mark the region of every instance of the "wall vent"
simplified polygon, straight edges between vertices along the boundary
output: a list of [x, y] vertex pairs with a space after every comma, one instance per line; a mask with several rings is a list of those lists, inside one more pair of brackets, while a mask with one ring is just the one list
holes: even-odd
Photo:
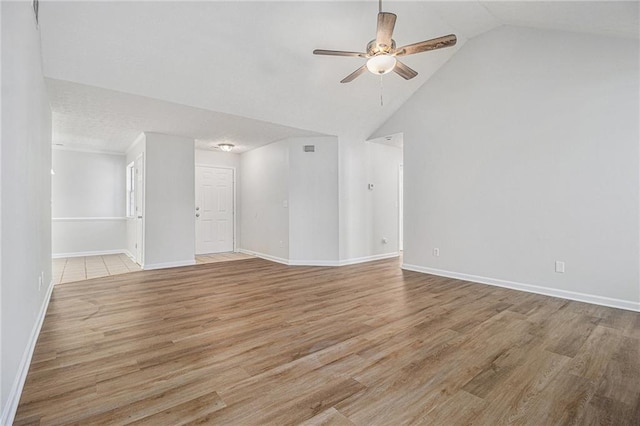
[[315, 152], [315, 145], [304, 145], [303, 150], [304, 148], [304, 152]]

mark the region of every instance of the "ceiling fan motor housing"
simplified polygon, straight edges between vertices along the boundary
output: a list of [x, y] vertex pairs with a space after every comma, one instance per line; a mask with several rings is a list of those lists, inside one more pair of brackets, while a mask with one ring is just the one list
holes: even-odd
[[396, 48], [396, 44], [395, 40], [391, 39], [391, 46], [385, 46], [377, 44], [375, 39], [370, 41], [367, 45], [366, 51], [368, 56], [374, 56], [378, 54], [388, 54], [392, 52]]

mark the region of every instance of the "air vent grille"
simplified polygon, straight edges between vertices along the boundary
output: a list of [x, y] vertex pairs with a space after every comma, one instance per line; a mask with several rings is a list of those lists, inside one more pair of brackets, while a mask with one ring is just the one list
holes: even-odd
[[315, 152], [315, 145], [305, 145], [304, 148], [304, 152]]

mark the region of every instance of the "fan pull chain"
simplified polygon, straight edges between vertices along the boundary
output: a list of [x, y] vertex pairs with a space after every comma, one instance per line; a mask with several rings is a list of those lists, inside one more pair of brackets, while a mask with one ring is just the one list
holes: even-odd
[[383, 78], [381, 74], [380, 79], [380, 106], [382, 107], [384, 106], [383, 101]]

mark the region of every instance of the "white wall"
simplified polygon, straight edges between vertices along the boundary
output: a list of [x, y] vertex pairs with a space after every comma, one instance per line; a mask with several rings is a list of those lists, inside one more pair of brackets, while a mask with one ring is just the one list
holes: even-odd
[[288, 141], [284, 140], [260, 147], [240, 155], [241, 159], [239, 186], [239, 197], [241, 201], [242, 209], [240, 213], [240, 248], [246, 250], [275, 258], [285, 262], [289, 260], [289, 217], [288, 213], [289, 191], [289, 146]]
[[[466, 274], [469, 279], [482, 280], [599, 303], [640, 309], [639, 264], [639, 50], [638, 41], [504, 26], [472, 40], [431, 79], [375, 134], [380, 135], [404, 132], [405, 208], [405, 263], [415, 269], [440, 273]], [[567, 262], [565, 274], [554, 273], [555, 260]], [[433, 257], [432, 248], [440, 248], [440, 257]]]
[[[241, 155], [240, 197], [242, 205], [240, 216], [240, 226], [241, 232], [240, 249], [285, 263], [299, 265], [304, 264], [327, 265], [337, 264], [339, 251], [338, 217], [338, 142], [336, 137], [308, 137], [304, 138], [290, 138], [252, 150]], [[315, 145], [315, 153], [304, 152], [303, 145]]]
[[126, 164], [124, 155], [92, 153], [55, 149], [52, 154], [52, 167], [56, 174], [52, 178], [52, 251], [54, 256], [77, 255], [85, 253], [97, 253], [113, 251], [124, 251], [126, 246], [125, 198], [125, 186]]
[[195, 149], [195, 161], [196, 165], [204, 165], [239, 169], [240, 165], [240, 155], [233, 152], [227, 152], [207, 150], [199, 149]]
[[194, 141], [188, 138], [145, 132], [146, 140], [145, 169], [144, 268], [148, 269], [191, 264], [195, 263], [195, 174]]
[[[342, 262], [359, 261], [391, 256], [398, 253], [398, 210], [397, 206], [398, 194], [398, 168], [402, 161], [402, 152], [400, 148], [374, 143], [366, 142], [364, 137], [351, 135], [340, 136], [339, 168], [340, 178], [340, 258]], [[374, 191], [368, 189], [368, 183], [374, 183]], [[387, 245], [382, 242], [382, 238], [387, 238]]]
[[126, 252], [126, 218], [63, 218], [52, 220], [52, 254], [53, 258], [62, 257], [87, 256], [95, 255]]
[[371, 228], [369, 218], [370, 216], [366, 200], [368, 179], [368, 168], [365, 158], [367, 157], [365, 140], [365, 136], [341, 135], [339, 139], [339, 231], [340, 238], [339, 255], [340, 260], [360, 258], [371, 256], [370, 245], [371, 238], [368, 232]]
[[[386, 254], [397, 254], [399, 250], [399, 168], [402, 163], [403, 152], [401, 148], [378, 143], [368, 142], [368, 170], [369, 182], [374, 184], [374, 190], [367, 190], [367, 203], [369, 207], [371, 228], [368, 233], [370, 237], [369, 246], [370, 253], [375, 256]], [[385, 244], [382, 239], [387, 240]]]
[[52, 153], [52, 167], [56, 174], [52, 178], [52, 214], [53, 218], [76, 217], [123, 217], [125, 213], [125, 155], [120, 155], [82, 152], [54, 149]]
[[[1, 348], [0, 373], [0, 424], [10, 424], [15, 413], [23, 380], [26, 376], [31, 353], [49, 295], [51, 279], [51, 115], [42, 74], [39, 33], [36, 28], [31, 2], [1, 2], [2, 70], [2, 122], [0, 211], [2, 235], [0, 277], [0, 344]], [[40, 290], [38, 283], [41, 275], [44, 279]]]
[[[289, 258], [292, 263], [312, 264], [324, 261], [336, 262], [338, 258], [339, 239], [338, 228], [338, 141], [336, 137], [315, 137], [311, 138], [296, 138], [288, 139], [289, 149]], [[304, 152], [304, 145], [315, 145], [315, 152]]]

